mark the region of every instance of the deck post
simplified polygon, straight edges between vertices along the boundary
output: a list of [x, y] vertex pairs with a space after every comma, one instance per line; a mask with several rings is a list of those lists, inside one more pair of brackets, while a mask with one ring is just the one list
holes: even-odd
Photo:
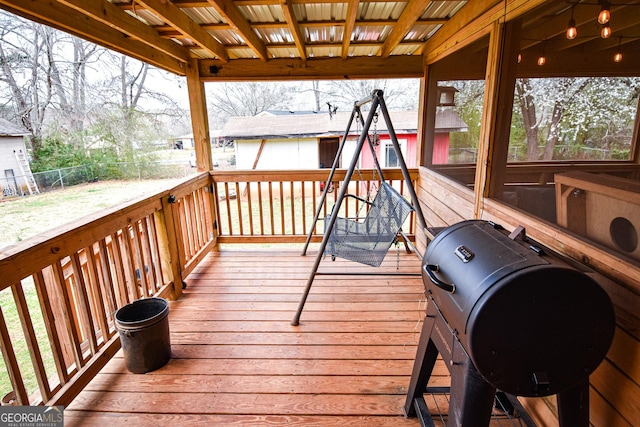
[[182, 284], [183, 280], [181, 275], [182, 267], [180, 263], [178, 236], [176, 229], [172, 206], [169, 201], [169, 194], [161, 198], [162, 206], [162, 210], [154, 212], [154, 219], [156, 223], [159, 250], [163, 275], [164, 279], [173, 283], [173, 292], [171, 299], [178, 299], [182, 293]]
[[186, 68], [186, 78], [187, 82], [194, 140], [194, 145], [196, 156], [196, 165], [199, 172], [204, 171], [210, 171], [213, 167], [211, 151], [211, 144], [206, 103], [206, 96], [203, 82], [200, 77], [197, 59], [192, 59]]

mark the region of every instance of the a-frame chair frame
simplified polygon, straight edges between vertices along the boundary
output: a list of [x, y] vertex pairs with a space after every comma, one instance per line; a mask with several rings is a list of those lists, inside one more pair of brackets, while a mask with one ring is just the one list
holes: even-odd
[[[349, 184], [356, 169], [360, 155], [365, 143], [368, 143], [380, 181], [384, 182], [384, 176], [376, 155], [374, 145], [369, 136], [369, 131], [379, 108], [383, 117], [404, 178], [419, 225], [423, 231], [426, 225], [414, 187], [398, 142], [384, 98], [382, 90], [374, 90], [370, 96], [354, 103], [354, 107], [328, 177], [312, 224], [305, 243], [302, 255], [306, 254], [313, 232], [319, 219], [332, 181], [354, 120], [358, 120], [362, 126], [362, 131], [359, 137], [354, 153], [330, 216], [326, 219], [324, 235], [313, 266], [298, 307], [291, 324], [295, 327], [299, 325], [300, 317], [324, 253], [338, 218], [338, 213], [347, 194]], [[371, 102], [371, 106], [365, 121], [362, 117], [361, 107]], [[404, 243], [409, 243], [406, 238]]]

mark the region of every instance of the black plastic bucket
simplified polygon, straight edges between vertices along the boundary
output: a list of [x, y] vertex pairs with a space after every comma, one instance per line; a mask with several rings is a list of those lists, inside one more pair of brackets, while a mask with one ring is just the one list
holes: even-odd
[[168, 302], [163, 298], [153, 298], [141, 299], [120, 308], [115, 314], [115, 322], [119, 333], [127, 369], [133, 373], [146, 373], [161, 368], [169, 361], [171, 352], [168, 317], [169, 311]]

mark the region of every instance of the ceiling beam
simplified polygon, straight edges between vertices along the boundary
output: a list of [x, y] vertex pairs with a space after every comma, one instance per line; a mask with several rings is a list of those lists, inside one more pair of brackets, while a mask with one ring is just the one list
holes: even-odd
[[76, 10], [55, 1], [43, 2], [36, 2], [29, 0], [0, 0], [0, 8], [35, 22], [49, 26], [115, 51], [179, 75], [185, 75], [184, 63], [164, 53], [128, 36], [122, 32], [92, 19]]
[[345, 27], [343, 31], [342, 50], [342, 58], [345, 59], [348, 57], [351, 38], [355, 25], [357, 19], [360, 0], [349, 0], [346, 14]]
[[[557, 36], [563, 37], [564, 41], [558, 49], [567, 49], [584, 43], [585, 39], [600, 38], [600, 24], [597, 23], [597, 17], [601, 7], [596, 4], [578, 4], [574, 8], [573, 14], [578, 31], [578, 37], [572, 40], [567, 40], [565, 36], [571, 14], [571, 8], [567, 7], [565, 11], [550, 18], [543, 17], [539, 20], [540, 24], [534, 26], [521, 36], [523, 40], [521, 47], [523, 50]], [[611, 28], [616, 32], [632, 26], [637, 22], [637, 16], [633, 8], [612, 4], [610, 8], [611, 16]]]
[[91, 18], [120, 31], [127, 35], [161, 51], [166, 54], [186, 63], [190, 60], [189, 49], [175, 42], [161, 37], [156, 30], [147, 25], [142, 25], [138, 19], [130, 15], [111, 3], [100, 0], [57, 0], [60, 2]]
[[[298, 22], [299, 28], [330, 27], [334, 27], [347, 26], [347, 22], [342, 20], [334, 21], [308, 21]], [[356, 26], [362, 27], [373, 26], [390, 26], [394, 25], [395, 21], [391, 19], [381, 19], [379, 20], [361, 20], [354, 22], [352, 29]], [[252, 22], [251, 25], [254, 29], [274, 29], [287, 28], [287, 24], [283, 22]], [[152, 27], [163, 37], [175, 37], [181, 34], [168, 25], [159, 25]], [[234, 29], [229, 23], [215, 23], [213, 24], [201, 24], [202, 28], [208, 31], [217, 31]], [[441, 25], [447, 23], [449, 18], [439, 18], [435, 19], [419, 19], [415, 24], [428, 25]], [[128, 10], [133, 8], [127, 7], [122, 7]]]
[[629, 76], [640, 77], [640, 53], [640, 49], [631, 48], [624, 52], [622, 62], [618, 63], [613, 61], [614, 50], [609, 51], [610, 55], [605, 51], [585, 56], [584, 52], [571, 50], [547, 53], [545, 66], [537, 66], [538, 53], [530, 55], [523, 51], [522, 60], [517, 69], [517, 77], [522, 78], [579, 77], [631, 77]]
[[432, 0], [408, 1], [407, 5], [398, 19], [391, 32], [383, 44], [381, 51], [381, 56], [385, 58], [389, 57], [394, 48], [402, 41], [411, 28], [418, 20], [423, 13], [431, 1]]
[[289, 30], [292, 35], [300, 57], [304, 60], [306, 60], [306, 56], [305, 39], [302, 33], [295, 14], [291, 0], [281, 0], [281, 5]]
[[225, 47], [202, 28], [179, 8], [169, 1], [165, 0], [136, 0], [136, 2], [151, 10], [165, 21], [169, 23], [176, 28], [185, 36], [222, 61], [227, 62], [229, 58]]
[[263, 42], [254, 31], [246, 19], [242, 14], [240, 10], [232, 0], [208, 0], [208, 4], [216, 9], [216, 10], [239, 34], [251, 48], [254, 52], [262, 61], [266, 61], [268, 55], [266, 47]]
[[[280, 0], [234, 0], [234, 3], [238, 6], [265, 6], [278, 5]], [[207, 0], [173, 0], [173, 2], [181, 7], [206, 7]], [[311, 3], [326, 4], [336, 4], [345, 3], [345, 0], [291, 0], [292, 3], [302, 5]], [[371, 3], [385, 2], [389, 0], [367, 0]]]
[[272, 59], [265, 63], [255, 59], [238, 59], [225, 63], [214, 60], [199, 60], [199, 75], [204, 81], [219, 82], [249, 81], [292, 80], [314, 80], [333, 79], [337, 80], [352, 79], [418, 78], [424, 75], [423, 58], [418, 55], [399, 55], [387, 58], [375, 57], [351, 57], [345, 60], [339, 57], [335, 58], [311, 58], [304, 61], [298, 58], [288, 59]]
[[548, 0], [493, 0], [491, 1], [469, 1], [451, 18], [447, 24], [442, 26], [432, 37], [425, 41], [421, 52], [424, 56], [426, 64], [429, 65], [446, 56], [467, 46], [488, 35], [493, 24], [497, 20], [511, 20], [521, 16], [534, 9], [545, 4]]

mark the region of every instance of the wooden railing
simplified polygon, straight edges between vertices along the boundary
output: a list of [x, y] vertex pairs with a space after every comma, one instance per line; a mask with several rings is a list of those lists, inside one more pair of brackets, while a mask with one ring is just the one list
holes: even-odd
[[[121, 347], [114, 317], [117, 309], [140, 298], [159, 296], [172, 299], [180, 297], [184, 278], [218, 242], [303, 242], [311, 226], [322, 193], [320, 189], [328, 175], [328, 170], [311, 171], [282, 171], [220, 172], [204, 173], [185, 180], [177, 186], [86, 218], [0, 251], [0, 339], [4, 368], [0, 365], [0, 392], [13, 392], [19, 405], [68, 405]], [[372, 170], [355, 173], [348, 193], [366, 197], [379, 183]], [[337, 197], [345, 171], [337, 171], [321, 216], [329, 213]], [[341, 216], [356, 217], [363, 213], [365, 203], [351, 198], [342, 208]], [[409, 193], [399, 170], [387, 170], [384, 178], [403, 194]], [[324, 225], [319, 220], [313, 238], [319, 240]], [[415, 231], [412, 217], [405, 230], [409, 235]], [[415, 184], [419, 171], [411, 170], [411, 177]], [[6, 370], [8, 378], [1, 375]]]
[[[319, 170], [279, 171], [216, 171], [211, 173], [214, 184], [214, 192], [218, 201], [217, 217], [219, 243], [304, 242], [311, 227], [321, 199], [322, 191], [329, 174], [328, 168]], [[373, 197], [379, 183], [379, 176], [370, 169], [355, 172], [350, 182], [348, 193], [365, 198], [369, 195]], [[338, 196], [339, 188], [345, 176], [345, 170], [337, 170], [330, 185], [331, 191], [322, 207], [321, 218], [329, 214]], [[385, 180], [395, 187], [398, 191], [409, 199], [409, 194], [400, 169], [383, 170]], [[362, 201], [349, 197], [342, 205], [340, 215], [347, 217], [365, 216], [365, 212]], [[319, 241], [323, 233], [324, 221], [319, 220], [314, 228], [312, 241]], [[407, 222], [406, 234], [413, 234], [415, 221], [413, 214]], [[414, 187], [418, 176], [418, 169], [409, 170]]]
[[213, 209], [210, 175], [205, 173], [185, 181], [176, 187], [85, 219], [52, 233], [43, 234], [0, 252], [0, 344], [4, 363], [17, 403], [21, 405], [67, 405], [97, 373], [121, 346], [115, 327], [114, 314], [118, 308], [140, 298], [158, 296], [174, 299], [181, 295], [182, 279], [214, 244]]

